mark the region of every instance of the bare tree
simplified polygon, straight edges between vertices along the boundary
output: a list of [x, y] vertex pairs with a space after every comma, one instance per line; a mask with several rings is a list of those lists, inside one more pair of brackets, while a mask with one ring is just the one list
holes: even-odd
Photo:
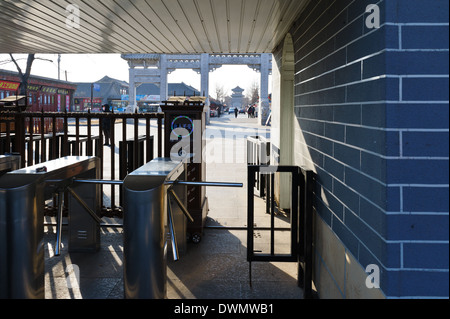
[[229, 107], [231, 106], [231, 102], [232, 100], [231, 96], [227, 95], [224, 97], [224, 104], [225, 104]]
[[18, 71], [21, 83], [19, 93], [19, 95], [25, 95], [27, 94], [28, 80], [31, 73], [31, 69], [33, 62], [35, 59], [35, 54], [29, 54], [27, 60], [26, 69], [24, 74], [22, 70], [15, 59], [11, 53], [10, 54], [11, 59], [14, 64], [15, 64]]
[[216, 100], [221, 101], [219, 102], [223, 103], [225, 96], [225, 91], [223, 85], [216, 84], [215, 91], [216, 96]]
[[248, 96], [249, 102], [250, 104], [254, 104], [259, 102], [259, 85], [256, 80], [255, 82], [252, 82], [250, 89], [247, 91], [249, 92]]

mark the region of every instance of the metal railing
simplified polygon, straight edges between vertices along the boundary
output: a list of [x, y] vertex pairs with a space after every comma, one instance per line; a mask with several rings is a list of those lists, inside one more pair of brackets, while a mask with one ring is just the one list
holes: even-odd
[[[96, 113], [38, 112], [0, 111], [0, 122], [2, 130], [0, 134], [0, 155], [13, 152], [21, 155], [21, 164], [23, 168], [66, 156], [96, 156], [100, 158], [100, 178], [106, 178], [111, 180], [124, 178], [120, 172], [132, 171], [144, 163], [151, 161], [156, 154], [160, 158], [163, 154], [163, 123], [164, 113]], [[102, 212], [102, 216], [117, 217], [123, 217], [122, 204], [119, 188], [114, 185], [102, 186]], [[102, 124], [106, 121], [111, 121], [111, 148], [103, 146], [104, 134]], [[47, 207], [47, 215], [57, 215], [57, 205], [55, 200], [55, 204]], [[134, 163], [129, 163], [131, 158]]]
[[[263, 165], [271, 165], [271, 143], [267, 139], [262, 136], [251, 136], [247, 138], [247, 164], [256, 166]], [[266, 192], [268, 191], [267, 187], [266, 178], [257, 172], [256, 179], [256, 183], [255, 188], [259, 191], [259, 195], [262, 197], [266, 196]]]

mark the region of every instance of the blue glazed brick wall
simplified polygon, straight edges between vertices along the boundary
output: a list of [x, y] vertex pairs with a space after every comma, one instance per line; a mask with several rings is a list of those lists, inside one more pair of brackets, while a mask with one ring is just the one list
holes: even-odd
[[387, 182], [389, 188], [397, 189], [400, 195], [397, 199], [400, 209], [388, 210], [388, 230], [387, 241], [400, 249], [400, 268], [390, 271], [389, 278], [390, 294], [394, 297], [441, 297], [448, 298], [449, 292], [449, 165], [449, 2], [445, 0], [399, 0], [386, 2], [386, 23], [392, 25], [399, 36], [398, 49], [386, 53], [386, 73], [388, 77], [398, 78], [400, 85], [399, 98], [387, 101], [386, 110], [386, 128], [399, 134], [398, 156], [387, 158]]
[[[299, 154], [317, 170], [316, 211], [364, 268], [371, 263], [379, 265], [382, 271], [381, 288], [387, 297], [448, 297], [448, 207], [449, 109], [448, 0], [442, 0], [344, 0], [334, 1], [311, 1], [291, 29], [295, 50], [295, 112], [308, 152]], [[381, 28], [369, 29], [366, 25], [366, 6], [377, 3], [381, 12]], [[432, 279], [434, 288], [422, 286]]]

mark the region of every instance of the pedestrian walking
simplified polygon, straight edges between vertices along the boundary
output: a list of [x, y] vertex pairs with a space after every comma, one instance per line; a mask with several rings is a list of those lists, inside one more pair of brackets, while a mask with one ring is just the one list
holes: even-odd
[[235, 118], [239, 117], [238, 116], [238, 113], [239, 111], [237, 107], [236, 107], [234, 111], [235, 113]]
[[[110, 146], [111, 138], [111, 119], [107, 118], [104, 118], [102, 121], [102, 129], [105, 136], [105, 146]], [[109, 104], [105, 104], [101, 107], [103, 107], [103, 112], [107, 113], [111, 113], [111, 110]]]
[[249, 107], [248, 112], [249, 118], [254, 118], [254, 115], [255, 109], [253, 105]]

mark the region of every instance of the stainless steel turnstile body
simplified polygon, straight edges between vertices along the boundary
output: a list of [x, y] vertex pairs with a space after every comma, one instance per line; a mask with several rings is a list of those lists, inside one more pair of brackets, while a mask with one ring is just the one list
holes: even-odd
[[175, 261], [179, 259], [179, 253], [183, 253], [186, 249], [187, 242], [186, 233], [188, 221], [193, 223], [194, 219], [186, 208], [187, 198], [186, 186], [219, 187], [244, 187], [241, 183], [206, 182], [200, 181], [186, 181], [187, 177], [186, 163], [172, 161], [167, 158], [158, 158], [138, 169], [126, 177], [123, 183], [124, 205], [124, 297], [131, 299], [162, 299], [166, 297], [167, 287], [167, 243], [170, 235], [171, 250]]
[[[162, 299], [166, 298], [167, 264], [167, 223], [168, 217], [167, 206], [170, 205], [173, 219], [172, 223], [175, 228], [176, 240], [179, 251], [184, 251], [186, 246], [186, 217], [179, 211], [179, 207], [168, 201], [166, 182], [185, 179], [185, 164], [178, 162], [173, 162], [168, 159], [160, 158], [152, 161], [130, 174], [125, 178], [123, 186], [124, 196], [124, 294], [126, 299]], [[177, 193], [178, 199], [185, 203], [185, 186], [177, 186], [172, 189]]]
[[[51, 198], [55, 189], [47, 185], [47, 181], [63, 181], [80, 176], [84, 177], [88, 176], [99, 177], [99, 159], [95, 157], [77, 157], [66, 157], [44, 163], [34, 166], [9, 172], [0, 177], [0, 298], [31, 299], [44, 299], [44, 249], [43, 245], [44, 225], [44, 208], [45, 200]], [[92, 218], [85, 212], [79, 209], [73, 208], [69, 213], [69, 219], [76, 219], [74, 223], [68, 227], [75, 227], [72, 232], [78, 233], [77, 227], [84, 231], [84, 241], [79, 238], [69, 241], [69, 246], [74, 244], [74, 249], [85, 250], [87, 240], [89, 248], [99, 247], [99, 225], [92, 227]], [[84, 194], [90, 193], [91, 198], [99, 198], [98, 186], [86, 185], [78, 186], [87, 188], [77, 190]], [[94, 200], [90, 202], [94, 211], [99, 211], [99, 201]]]
[[[100, 224], [92, 218], [82, 205], [70, 193], [68, 200], [68, 244], [69, 252], [97, 252], [100, 248]], [[92, 212], [99, 216], [101, 209], [101, 188], [100, 184], [75, 183], [69, 187], [79, 196]], [[87, 179], [98, 180], [100, 177], [100, 162], [99, 158], [95, 158], [97, 162], [94, 168], [82, 172], [76, 175], [76, 179]]]
[[7, 172], [16, 170], [20, 168], [20, 164], [21, 158], [20, 156], [12, 155], [0, 155], [0, 176], [1, 176], [7, 173]]

